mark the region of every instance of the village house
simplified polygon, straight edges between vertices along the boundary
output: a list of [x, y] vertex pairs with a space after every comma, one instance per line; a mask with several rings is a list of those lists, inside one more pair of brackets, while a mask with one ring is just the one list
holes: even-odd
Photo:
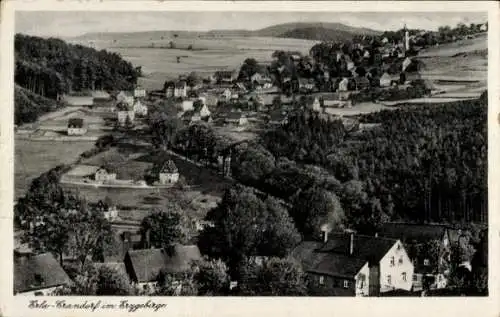
[[313, 111], [318, 112], [322, 112], [322, 109], [321, 104], [318, 98], [316, 96], [315, 98], [308, 102], [308, 103], [307, 107]]
[[118, 103], [123, 103], [132, 106], [134, 102], [134, 97], [132, 93], [128, 91], [120, 91], [120, 92], [116, 97], [116, 99]]
[[480, 28], [479, 26], [480, 30], [480, 31], [485, 32], [488, 30], [488, 26], [487, 23], [483, 23], [485, 24], [481, 24]]
[[134, 104], [133, 107], [134, 113], [139, 116], [143, 117], [147, 116], [148, 112], [148, 108], [146, 105], [142, 104], [140, 100], [138, 99], [137, 99]]
[[14, 269], [14, 294], [18, 295], [37, 296], [47, 296], [51, 295], [60, 288], [71, 285], [72, 281], [56, 259], [51, 253], [46, 253], [35, 255], [30, 252], [22, 253], [14, 251], [14, 259], [13, 263]]
[[222, 93], [221, 92], [221, 96], [225, 101], [229, 101], [231, 98], [232, 94], [231, 90], [227, 89], [224, 89]]
[[323, 295], [334, 296], [379, 296], [383, 293], [398, 290], [410, 291], [412, 287], [413, 266], [401, 241], [393, 239], [359, 235], [352, 233], [329, 234], [328, 230], [324, 230], [324, 238], [323, 242], [309, 241], [304, 241], [292, 251], [292, 257], [299, 261], [302, 265], [314, 290]]
[[168, 274], [180, 274], [190, 269], [192, 262], [203, 259], [197, 245], [182, 245], [176, 244], [172, 246], [164, 249], [155, 249], [129, 250], [126, 254], [124, 260], [126, 271], [132, 283], [144, 291], [153, 290], [156, 285], [158, 276], [161, 271]]
[[183, 112], [190, 111], [194, 110], [194, 101], [192, 100], [184, 100], [178, 104], [179, 108], [179, 110]]
[[235, 70], [231, 71], [216, 71], [214, 75], [214, 76], [216, 83], [221, 84], [230, 84], [234, 82], [237, 78], [238, 76], [238, 72]]
[[124, 126], [128, 123], [127, 122], [133, 123], [135, 119], [135, 114], [133, 106], [133, 104], [129, 104], [125, 102], [119, 102], [116, 106], [117, 118], [119, 125]]
[[229, 155], [225, 156], [221, 155], [219, 155], [217, 159], [219, 170], [223, 176], [231, 176], [231, 156]]
[[61, 100], [69, 106], [82, 107], [89, 107], [94, 105], [94, 100], [92, 96], [84, 96], [68, 95], [64, 95]]
[[239, 126], [243, 126], [247, 124], [248, 124], [248, 119], [244, 113], [240, 112], [233, 111], [233, 112], [228, 113], [226, 118], [225, 119], [226, 123], [233, 124]]
[[390, 75], [386, 72], [384, 72], [384, 73], [380, 78], [380, 87], [385, 87], [383, 88], [389, 87], [391, 86], [393, 81], [396, 80], [395, 77]]
[[67, 130], [67, 134], [70, 136], [75, 135], [84, 135], [87, 131], [87, 130], [84, 126], [84, 120], [81, 118], [72, 118], [68, 120]]
[[186, 81], [182, 80], [175, 82], [174, 91], [174, 97], [179, 98], [179, 97], [183, 98], [187, 97], [187, 85]]
[[165, 88], [165, 96], [166, 98], [170, 98], [174, 97], [175, 83], [171, 81], [170, 81], [166, 83]]
[[347, 78], [342, 78], [338, 85], [338, 91], [348, 91], [349, 85], [349, 79]]
[[217, 96], [210, 94], [209, 94], [205, 96], [205, 104], [209, 107], [216, 107], [218, 104], [219, 100]]
[[[387, 223], [383, 224], [378, 232], [379, 236], [399, 239], [405, 243], [411, 259], [414, 264], [415, 268], [414, 276], [412, 277], [413, 281], [414, 290], [422, 290], [426, 284], [429, 289], [440, 289], [446, 287], [448, 278], [450, 271], [451, 249], [452, 245], [458, 243], [461, 238], [468, 238], [463, 232], [444, 225], [432, 224]], [[439, 243], [438, 258], [430, 258], [415, 253], [415, 248], [426, 243], [433, 241]]]
[[97, 211], [101, 212], [103, 214], [104, 218], [108, 220], [108, 221], [112, 221], [118, 218], [118, 210], [116, 206], [106, 203], [101, 200], [100, 199], [96, 205], [96, 207]]
[[315, 83], [314, 80], [312, 80], [305, 78], [299, 78], [299, 89], [307, 91], [313, 91], [315, 87]]
[[161, 185], [174, 184], [179, 180], [179, 172], [175, 164], [172, 160], [167, 160], [161, 167], [160, 166], [158, 178], [159, 176], [159, 182]]
[[134, 98], [142, 98], [146, 97], [146, 90], [143, 88], [139, 86], [138, 86], [134, 89], [133, 94]]
[[110, 167], [101, 167], [95, 172], [94, 176], [94, 180], [98, 182], [105, 182], [112, 181], [116, 180], [117, 176], [117, 173], [113, 170], [110, 169]]

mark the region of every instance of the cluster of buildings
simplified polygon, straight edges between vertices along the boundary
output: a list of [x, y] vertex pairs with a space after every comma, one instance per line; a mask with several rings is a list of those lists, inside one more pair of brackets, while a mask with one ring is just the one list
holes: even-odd
[[[291, 257], [301, 264], [313, 293], [325, 296], [409, 296], [419, 294], [424, 290], [446, 289], [450, 271], [450, 259], [451, 245], [456, 244], [467, 243], [469, 238], [467, 233], [442, 225], [422, 225], [402, 223], [386, 223], [375, 236], [360, 235], [353, 232], [332, 233], [323, 225], [323, 236], [321, 240], [311, 241], [303, 241], [292, 250]], [[201, 260], [202, 256], [197, 246], [176, 244], [166, 248], [149, 248], [149, 232], [143, 236], [138, 233], [125, 231], [121, 233], [122, 249], [121, 255], [108, 259], [96, 265], [118, 268], [128, 277], [131, 284], [146, 292], [154, 290], [160, 271], [173, 274], [181, 273], [189, 269], [193, 261]], [[15, 252], [14, 290], [16, 294], [37, 295], [49, 295], [58, 288], [72, 284], [71, 280], [51, 253], [47, 253], [35, 255], [18, 247]], [[412, 254], [412, 248], [432, 240], [437, 241], [438, 251], [435, 256]], [[470, 263], [461, 264], [467, 271], [472, 269]], [[238, 282], [233, 280], [232, 287], [236, 287]], [[109, 208], [102, 205], [103, 211]], [[261, 261], [266, 257], [258, 256]]]

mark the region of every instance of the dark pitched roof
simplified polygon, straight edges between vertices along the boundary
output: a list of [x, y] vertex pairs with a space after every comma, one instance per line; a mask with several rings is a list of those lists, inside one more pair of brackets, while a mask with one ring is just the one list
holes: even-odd
[[152, 249], [134, 250], [128, 251], [129, 257], [138, 281], [139, 282], [147, 282], [155, 280], [161, 270], [170, 273], [177, 273], [189, 269], [192, 261], [201, 260], [201, 255], [197, 246], [188, 246], [176, 245], [168, 250], [164, 249]]
[[23, 257], [15, 257], [14, 262], [14, 293], [24, 292], [70, 284], [72, 282], [66, 273], [52, 254], [48, 253], [43, 254]]
[[76, 127], [80, 128], [83, 127], [84, 120], [80, 118], [72, 118], [68, 120], [68, 127]]
[[400, 223], [384, 223], [379, 230], [379, 235], [382, 236], [399, 239], [405, 242], [410, 243], [414, 241], [419, 243], [424, 242], [431, 240], [441, 240], [447, 229], [450, 229], [446, 225], [428, 224], [422, 224]]
[[180, 80], [182, 81], [177, 81], [175, 84], [175, 88], [183, 88], [187, 85], [186, 81]]
[[350, 254], [350, 234], [330, 234], [327, 243], [306, 241], [301, 243], [292, 252], [293, 257], [302, 263], [304, 270], [313, 273], [350, 278], [354, 277], [367, 262], [372, 263], [378, 263], [396, 242], [398, 240], [370, 236], [354, 235], [353, 254]]
[[164, 162], [160, 170], [160, 173], [177, 173], [178, 171], [178, 170], [175, 164], [172, 160], [166, 160], [168, 161]]

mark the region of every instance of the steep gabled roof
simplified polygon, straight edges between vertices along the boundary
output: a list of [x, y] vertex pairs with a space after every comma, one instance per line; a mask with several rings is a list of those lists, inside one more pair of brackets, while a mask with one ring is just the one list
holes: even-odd
[[128, 251], [128, 255], [130, 259], [132, 267], [137, 278], [138, 282], [147, 282], [154, 281], [162, 270], [168, 273], [175, 273], [182, 272], [189, 269], [192, 261], [201, 260], [201, 254], [197, 246], [191, 246], [175, 245], [168, 249], [154, 249], [132, 250]]
[[14, 262], [14, 293], [33, 291], [39, 289], [51, 288], [56, 286], [67, 285], [72, 282], [68, 275], [59, 264], [52, 254], [48, 253], [36, 255], [31, 256], [15, 257]]
[[168, 160], [163, 163], [161, 168], [160, 169], [160, 173], [177, 173], [178, 171], [178, 170], [175, 164], [172, 160]]
[[79, 128], [83, 127], [84, 120], [81, 118], [70, 118], [68, 121], [68, 127], [75, 127]]

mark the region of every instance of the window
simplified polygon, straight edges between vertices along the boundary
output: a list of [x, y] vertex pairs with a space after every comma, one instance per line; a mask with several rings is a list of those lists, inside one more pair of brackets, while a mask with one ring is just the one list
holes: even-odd
[[394, 266], [395, 264], [395, 259], [396, 258], [392, 257], [390, 259], [390, 266]]
[[407, 279], [407, 274], [408, 273], [404, 272], [403, 271], [402, 276], [403, 281], [405, 281], [406, 283]]
[[401, 250], [402, 247], [400, 243], [399, 245], [398, 243], [397, 250]]
[[415, 283], [418, 279], [418, 278], [417, 274], [413, 274], [413, 277], [412, 278]]
[[324, 284], [324, 276], [320, 276], [319, 279], [319, 284], [322, 285]]
[[398, 262], [400, 266], [401, 265], [403, 264], [403, 257], [400, 257]]
[[344, 288], [348, 288], [349, 286], [349, 281], [348, 280], [344, 280], [343, 282], [343, 286]]
[[429, 259], [424, 259], [424, 264], [425, 266], [429, 266], [430, 264], [430, 263]]
[[387, 284], [390, 285], [392, 284], [392, 279], [391, 275], [387, 275]]

